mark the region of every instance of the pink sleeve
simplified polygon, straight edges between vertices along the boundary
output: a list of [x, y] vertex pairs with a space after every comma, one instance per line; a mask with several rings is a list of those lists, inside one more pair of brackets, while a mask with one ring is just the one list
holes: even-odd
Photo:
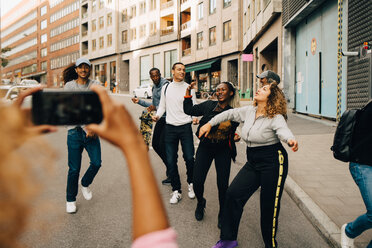
[[175, 230], [174, 232], [173, 228], [170, 228], [154, 232], [144, 235], [140, 237], [135, 240], [134, 241], [131, 247], [134, 248], [149, 248], [147, 247], [156, 248], [178, 248], [178, 245], [176, 240], [177, 236]]

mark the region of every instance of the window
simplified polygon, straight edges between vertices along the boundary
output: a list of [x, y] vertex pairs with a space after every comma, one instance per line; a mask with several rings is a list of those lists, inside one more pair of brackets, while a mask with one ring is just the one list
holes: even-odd
[[202, 49], [203, 47], [203, 43], [202, 45], [203, 39], [203, 32], [199, 32], [198, 34], [197, 32], [197, 50]]
[[225, 8], [230, 6], [231, 4], [231, 0], [223, 0], [223, 7]]
[[202, 1], [199, 5], [198, 3], [198, 18], [199, 20], [203, 18], [203, 14], [204, 8], [203, 2]]
[[156, 21], [152, 22], [150, 24], [150, 36], [156, 35], [157, 31], [156, 25]]
[[92, 42], [92, 51], [95, 51], [96, 49], [96, 39], [93, 39]]
[[146, 2], [141, 2], [140, 5], [139, 15], [145, 14], [146, 10]]
[[99, 47], [102, 48], [104, 47], [104, 37], [100, 37], [99, 40]]
[[131, 8], [131, 18], [134, 18], [136, 15], [136, 5], [133, 5]]
[[92, 0], [92, 12], [95, 12], [96, 10], [96, 0]]
[[140, 38], [143, 38], [146, 34], [146, 25], [141, 25], [140, 28]]
[[100, 9], [104, 7], [104, 0], [99, 0], [99, 7]]
[[41, 38], [41, 43], [43, 43], [47, 42], [47, 34], [45, 34], [41, 35], [41, 36], [40, 40]]
[[101, 30], [104, 26], [104, 17], [103, 16], [99, 18], [99, 27]]
[[127, 9], [124, 9], [122, 12], [122, 22], [128, 21], [127, 20]]
[[209, 45], [211, 46], [216, 44], [216, 27], [213, 27], [209, 29]]
[[248, 6], [247, 15], [247, 28], [250, 28], [251, 23], [250, 16], [251, 16], [250, 13], [250, 6]]
[[144, 56], [141, 56], [140, 59], [140, 85], [146, 85], [150, 83], [149, 71], [151, 68], [151, 63], [150, 56], [148, 55]]
[[107, 26], [113, 25], [112, 24], [112, 13], [108, 13], [110, 14], [107, 14]]
[[47, 48], [43, 48], [40, 50], [40, 54], [42, 58], [43, 57], [47, 56]]
[[47, 26], [47, 20], [46, 19], [42, 21], [41, 20], [40, 26], [41, 30], [46, 28]]
[[150, 0], [150, 11], [157, 9], [156, 8], [156, 0]]
[[158, 68], [160, 68], [161, 63], [160, 58], [161, 60], [160, 53], [156, 53], [154, 54], [153, 55], [153, 67]]
[[127, 43], [128, 39], [128, 32], [129, 31], [126, 30], [122, 31], [122, 44], [123, 44]]
[[212, 14], [216, 12], [216, 0], [210, 0], [209, 3], [209, 13]]
[[223, 25], [223, 40], [226, 41], [231, 40], [231, 19], [230, 21], [224, 22]]
[[96, 20], [92, 20], [92, 32], [96, 31]]
[[107, 0], [108, 4], [111, 4], [112, 2], [112, 0]]
[[136, 28], [132, 28], [134, 29], [131, 29], [131, 39], [134, 40], [136, 39]]
[[112, 34], [108, 34], [107, 37], [107, 45], [109, 48], [112, 44]]
[[175, 62], [177, 62], [178, 58], [177, 57], [177, 50], [175, 49], [176, 50], [165, 51], [164, 54], [164, 62], [165, 66], [164, 70], [165, 74], [165, 78], [170, 78], [172, 77], [171, 70], [172, 67]]
[[42, 16], [47, 13], [47, 6], [45, 5], [46, 6], [41, 7], [40, 12], [40, 16]]
[[41, 63], [41, 70], [47, 70], [47, 61], [45, 61]]

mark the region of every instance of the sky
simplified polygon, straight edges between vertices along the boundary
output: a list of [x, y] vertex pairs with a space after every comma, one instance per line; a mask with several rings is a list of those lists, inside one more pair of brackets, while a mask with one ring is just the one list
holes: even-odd
[[20, 0], [0, 0], [1, 2], [1, 16], [2, 16], [7, 13], [10, 9], [17, 5], [17, 4], [22, 1]]

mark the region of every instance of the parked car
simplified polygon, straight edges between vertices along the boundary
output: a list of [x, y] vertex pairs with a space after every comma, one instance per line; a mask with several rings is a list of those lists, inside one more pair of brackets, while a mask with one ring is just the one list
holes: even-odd
[[39, 83], [38, 81], [31, 79], [23, 79], [20, 83], [20, 85], [38, 85]]
[[152, 98], [152, 85], [148, 84], [143, 84], [145, 85], [142, 85], [133, 90], [133, 93], [134, 97], [135, 97]]
[[[7, 91], [2, 99], [4, 101], [7, 103], [11, 103], [13, 100], [17, 99], [19, 95], [21, 92], [31, 88], [39, 86], [38, 85], [38, 84], [36, 85], [21, 85], [11, 86]], [[27, 107], [31, 107], [31, 96], [28, 96], [24, 99], [23, 106]]]

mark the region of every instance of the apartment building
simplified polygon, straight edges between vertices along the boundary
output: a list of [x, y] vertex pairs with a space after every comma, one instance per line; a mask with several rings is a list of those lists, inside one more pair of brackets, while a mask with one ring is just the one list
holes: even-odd
[[108, 87], [112, 90], [116, 84], [114, 83], [122, 84], [119, 77], [120, 73], [121, 63], [119, 53], [119, 17], [120, 15], [118, 11], [119, 7], [119, 0], [81, 0], [80, 17], [81, 21], [80, 28], [81, 33], [80, 38], [80, 56], [86, 57], [90, 59], [93, 66], [92, 77]]
[[119, 52], [120, 50], [123, 69], [120, 75], [123, 83], [120, 87], [120, 90], [131, 91], [140, 85], [150, 83], [149, 70], [153, 67], [159, 68], [163, 77], [171, 78], [171, 68], [172, 64], [180, 60], [179, 51], [179, 31], [180, 27], [179, 22], [179, 1], [173, 0], [129, 0], [120, 2], [119, 10], [121, 14], [119, 26], [120, 40]]
[[[259, 81], [255, 76], [265, 70], [271, 70], [275, 72], [280, 76], [282, 75], [282, 18], [281, 14], [282, 10], [282, 0], [243, 0], [243, 54], [248, 58], [241, 62], [242, 72], [242, 82], [241, 86], [242, 96], [244, 98], [253, 99], [253, 92], [255, 92], [259, 86]], [[282, 87], [287, 83], [282, 80]]]
[[24, 0], [5, 15], [2, 17], [1, 42], [2, 47], [10, 47], [11, 50], [2, 55], [8, 57], [9, 63], [2, 70], [2, 77], [11, 79], [11, 81], [19, 82], [22, 79], [34, 79], [41, 83], [56, 87], [62, 87], [62, 70], [70, 63], [74, 62], [79, 55], [79, 1], [75, 0], [53, 0], [47, 1], [43, 0], [31, 1]]
[[236, 86], [240, 85], [239, 78], [239, 74], [240, 52], [242, 48], [241, 19], [241, 1], [223, 0], [181, 0], [179, 19], [180, 19], [180, 42], [179, 47], [181, 60], [186, 66], [186, 70], [188, 78], [197, 80], [199, 91], [209, 91], [214, 90], [219, 83], [223, 81], [232, 81]]
[[199, 90], [212, 90], [221, 80], [228, 80], [238, 84], [239, 52], [241, 48], [239, 9], [240, 1], [218, 0], [203, 1], [199, 0], [129, 0], [119, 2], [119, 37], [118, 51], [122, 59], [118, 63], [118, 90], [127, 92], [142, 84], [150, 83], [149, 70], [153, 67], [159, 68], [163, 77], [171, 78], [171, 68], [174, 62], [180, 61], [185, 64], [187, 73], [186, 80], [197, 79]]

